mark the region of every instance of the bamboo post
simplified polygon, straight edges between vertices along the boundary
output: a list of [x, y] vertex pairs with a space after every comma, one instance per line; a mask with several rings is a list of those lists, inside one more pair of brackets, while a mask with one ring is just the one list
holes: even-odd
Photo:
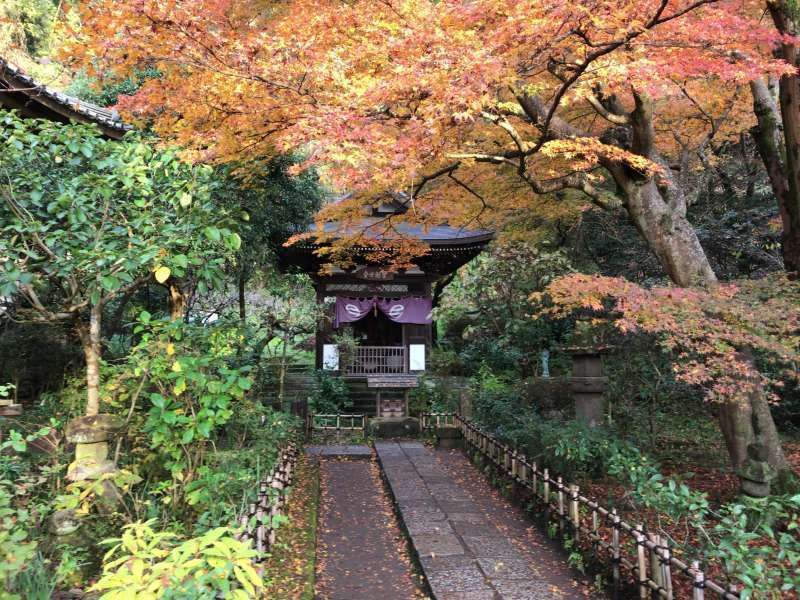
[[669, 542], [666, 537], [662, 537], [661, 558], [662, 581], [666, 592], [667, 600], [673, 600], [673, 590], [671, 568], [670, 560], [671, 558], [671, 552], [669, 546]]
[[579, 487], [573, 483], [569, 488], [570, 494], [570, 513], [571, 523], [573, 530], [573, 534], [576, 544], [580, 539], [580, 521], [578, 497], [579, 493]]
[[562, 477], [558, 475], [557, 482], [557, 496], [558, 506], [559, 526], [559, 530], [563, 535], [565, 521], [564, 498], [564, 487], [562, 483]]
[[543, 500], [546, 506], [549, 506], [550, 498], [550, 484], [549, 471], [546, 467], [543, 472]]
[[275, 490], [275, 498], [274, 502], [276, 507], [281, 507], [283, 503], [283, 494], [284, 482], [279, 477], [275, 477], [271, 483], [271, 487]]
[[259, 505], [264, 505], [268, 500], [267, 493], [268, 495], [267, 488], [267, 483], [265, 479], [264, 481], [260, 482], [259, 486], [258, 501]]
[[692, 571], [694, 572], [693, 595], [693, 600], [704, 600], [705, 580], [705, 573], [700, 569], [700, 565], [699, 561], [692, 561]]
[[511, 477], [516, 483], [518, 480], [518, 473], [517, 469], [518, 461], [517, 455], [518, 456], [516, 448], [511, 452]]
[[620, 519], [616, 509], [612, 509], [612, 558], [614, 599], [619, 598], [621, 583], [620, 563], [621, 559], [620, 548]]
[[538, 468], [537, 463], [535, 460], [532, 464], [532, 488], [534, 496], [538, 497], [539, 494], [538, 489]]
[[647, 582], [647, 562], [645, 542], [645, 536], [643, 532], [643, 527], [641, 524], [636, 526], [635, 531], [635, 537], [637, 548], [637, 572], [639, 591], [639, 596], [641, 600], [646, 600], [648, 593], [646, 582]]
[[592, 540], [591, 540], [594, 553], [596, 554], [598, 552], [600, 539], [599, 532], [599, 516], [596, 508], [592, 508]]
[[245, 513], [239, 517], [239, 525], [243, 531], [240, 535], [240, 540], [244, 541], [247, 537], [248, 529], [248, 524], [249, 520], [247, 514]]
[[266, 550], [265, 545], [264, 517], [264, 510], [259, 506], [256, 513], [256, 520], [257, 524], [256, 529], [256, 535], [255, 548], [258, 555], [257, 561], [259, 560]]
[[664, 583], [662, 580], [662, 573], [659, 550], [661, 539], [658, 534], [647, 533], [647, 538], [653, 545], [653, 547], [649, 549], [650, 566], [651, 578], [658, 588], [651, 590], [651, 598], [654, 600], [658, 600], [660, 597], [659, 589], [664, 588]]

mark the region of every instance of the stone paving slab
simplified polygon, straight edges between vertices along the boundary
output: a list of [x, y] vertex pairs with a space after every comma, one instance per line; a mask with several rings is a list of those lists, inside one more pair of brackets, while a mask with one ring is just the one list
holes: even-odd
[[370, 447], [366, 445], [315, 445], [306, 447], [306, 453], [312, 456], [316, 456], [326, 458], [343, 458], [366, 459], [368, 460], [372, 458], [372, 451]]
[[[375, 447], [379, 462], [435, 600], [560, 600], [584, 597], [565, 585], [555, 585], [552, 577], [544, 578], [541, 573], [553, 571], [548, 564], [543, 568], [515, 546], [489, 517], [482, 498], [480, 505], [460, 481], [436, 455], [434, 451], [420, 443], [408, 442], [377, 442]], [[556, 580], [558, 584], [573, 583], [571, 569], [565, 565], [558, 565], [563, 571]]]

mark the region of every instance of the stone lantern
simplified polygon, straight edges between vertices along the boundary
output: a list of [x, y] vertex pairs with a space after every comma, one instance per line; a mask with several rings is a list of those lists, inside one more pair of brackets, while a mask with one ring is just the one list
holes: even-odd
[[568, 349], [573, 361], [572, 375], [569, 379], [570, 388], [574, 398], [576, 419], [590, 427], [600, 426], [604, 421], [605, 405], [604, 393], [607, 387], [608, 378], [603, 376], [602, 355], [604, 348], [600, 347], [574, 347]]
[[593, 334], [592, 325], [587, 321], [579, 319], [575, 326], [574, 346], [566, 348], [573, 361], [572, 373], [568, 380], [575, 404], [576, 419], [590, 427], [603, 425], [605, 410], [605, 400], [604, 395], [609, 379], [603, 375], [603, 365], [602, 354], [608, 350], [608, 346], [598, 343]]
[[[75, 444], [75, 461], [68, 466], [67, 479], [71, 481], [96, 480], [101, 478], [104, 474], [113, 473], [117, 470], [117, 466], [109, 457], [109, 443], [115, 433], [123, 426], [120, 418], [114, 415], [105, 414], [90, 416], [84, 416], [71, 420], [66, 427], [65, 435], [68, 442]], [[115, 498], [113, 486], [110, 482], [105, 482], [106, 493], [102, 494], [104, 499], [113, 503]]]

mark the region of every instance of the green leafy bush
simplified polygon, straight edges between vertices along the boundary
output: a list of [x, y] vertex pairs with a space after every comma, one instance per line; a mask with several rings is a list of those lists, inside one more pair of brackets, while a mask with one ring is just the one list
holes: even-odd
[[43, 580], [34, 570], [41, 566], [37, 561], [39, 543], [31, 535], [41, 528], [42, 515], [48, 511], [47, 505], [34, 494], [29, 492], [35, 490], [48, 480], [32, 473], [28, 466], [27, 457], [23, 455], [28, 449], [28, 444], [48, 434], [51, 428], [46, 427], [27, 435], [13, 429], [7, 432], [0, 444], [0, 581], [9, 598], [35, 598], [38, 594], [35, 590]]
[[13, 503], [14, 496], [11, 482], [6, 480], [0, 480], [0, 560], [0, 580], [3, 584], [3, 589], [10, 593], [12, 598], [22, 598], [17, 595], [11, 594], [17, 587], [17, 579], [19, 575], [36, 555], [37, 543], [29, 539], [30, 511], [23, 508], [17, 508]]
[[320, 414], [338, 414], [344, 412], [348, 409], [352, 408], [353, 402], [348, 390], [346, 382], [343, 378], [334, 376], [323, 370], [319, 370], [315, 372], [315, 379], [310, 398], [310, 409], [314, 412]]
[[104, 557], [103, 574], [91, 590], [101, 592], [102, 600], [122, 600], [141, 597], [154, 598], [172, 598], [213, 599], [220, 596], [237, 600], [245, 600], [255, 597], [263, 584], [251, 562], [256, 553], [249, 545], [237, 540], [232, 529], [216, 527], [197, 537], [180, 542], [173, 533], [153, 530], [154, 520], [126, 525], [121, 536], [103, 542], [111, 547]]
[[[741, 594], [742, 599], [754, 597], [783, 597], [781, 594], [800, 591], [800, 571], [797, 567], [800, 562], [800, 495], [790, 496], [775, 496], [765, 500], [742, 499], [721, 508], [721, 518], [711, 532], [716, 542], [708, 546], [709, 557], [721, 560], [727, 569], [744, 587]], [[773, 595], [756, 596], [753, 592], [764, 592], [773, 589]]]
[[455, 412], [459, 410], [459, 390], [448, 384], [447, 380], [431, 377], [423, 377], [420, 381], [418, 386], [412, 389], [410, 395], [411, 413], [430, 412]]
[[[549, 421], [541, 418], [515, 394], [515, 388], [510, 381], [484, 370], [473, 385], [475, 416], [487, 429], [568, 480], [585, 478], [598, 479], [611, 476], [626, 487], [625, 499], [640, 510], [649, 509], [695, 533], [682, 542], [672, 540], [692, 556], [723, 564], [727, 572], [742, 585], [742, 598], [780, 598], [782, 593], [800, 589], [800, 578], [796, 566], [800, 560], [800, 496], [775, 496], [762, 501], [743, 498], [717, 508], [712, 506], [706, 493], [693, 489], [680, 477], [662, 475], [659, 463], [609, 427], [588, 428], [575, 421]], [[754, 595], [772, 589], [773, 595]]]

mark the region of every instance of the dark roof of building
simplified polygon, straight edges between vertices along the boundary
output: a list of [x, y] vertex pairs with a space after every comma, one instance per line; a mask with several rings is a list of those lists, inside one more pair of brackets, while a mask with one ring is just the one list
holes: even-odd
[[[329, 234], [339, 234], [343, 237], [361, 234], [370, 239], [387, 240], [409, 238], [421, 240], [432, 246], [458, 244], [469, 244], [490, 241], [494, 235], [492, 231], [485, 229], [471, 229], [440, 225], [426, 227], [401, 221], [392, 221], [390, 225], [385, 218], [375, 217], [365, 217], [357, 223], [345, 226], [338, 222], [328, 222], [324, 224], [324, 233]], [[311, 230], [315, 232], [316, 228], [312, 226]]]
[[20, 110], [23, 115], [32, 118], [40, 118], [63, 122], [74, 121], [97, 124], [106, 136], [116, 139], [120, 138], [133, 127], [123, 122], [116, 110], [101, 107], [51, 88], [38, 82], [11, 63], [0, 57], [0, 106], [7, 108]]

